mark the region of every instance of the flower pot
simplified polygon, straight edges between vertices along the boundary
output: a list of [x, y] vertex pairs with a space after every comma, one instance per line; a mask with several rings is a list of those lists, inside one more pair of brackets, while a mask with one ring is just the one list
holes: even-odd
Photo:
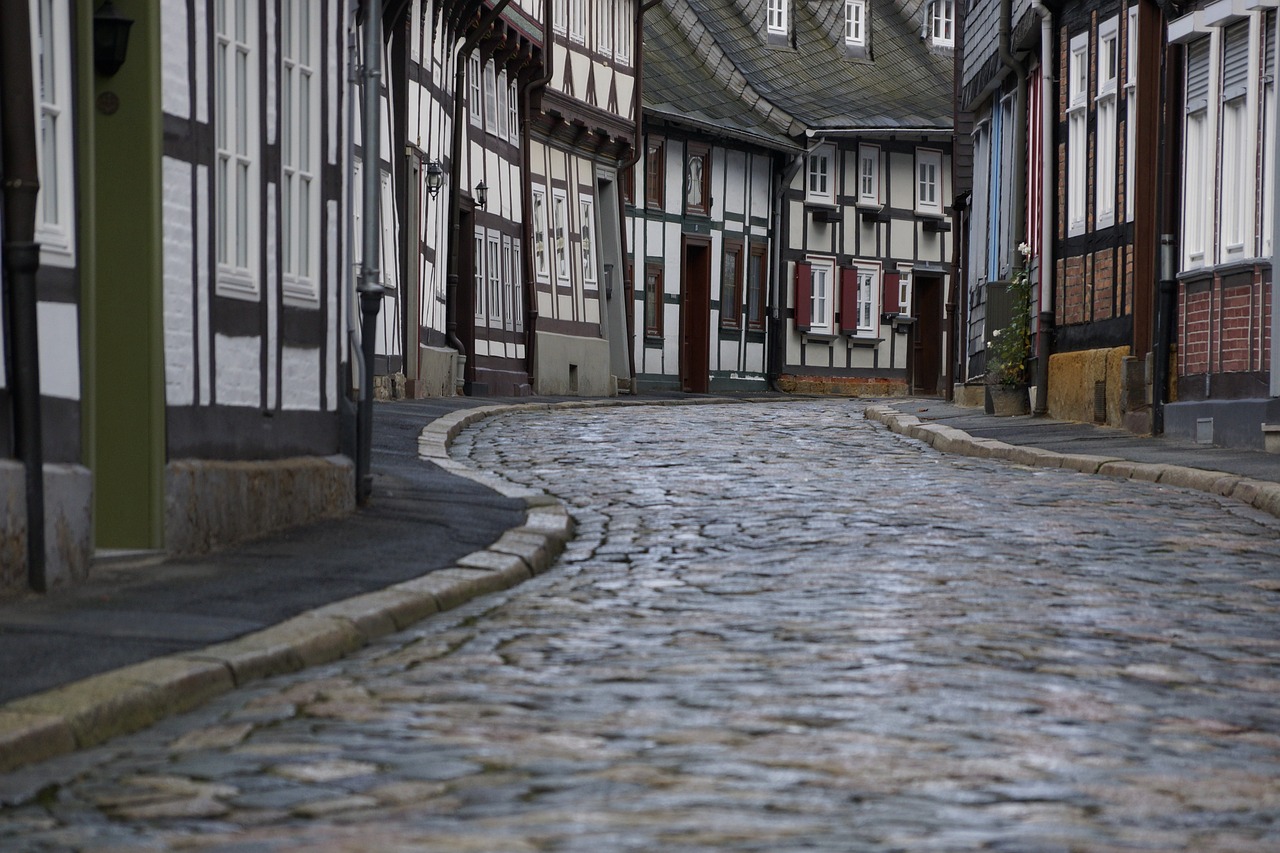
[[997, 416], [1004, 416], [1027, 415], [1030, 410], [1028, 388], [1022, 385], [1017, 386], [991, 385], [986, 387], [989, 403], [988, 412]]

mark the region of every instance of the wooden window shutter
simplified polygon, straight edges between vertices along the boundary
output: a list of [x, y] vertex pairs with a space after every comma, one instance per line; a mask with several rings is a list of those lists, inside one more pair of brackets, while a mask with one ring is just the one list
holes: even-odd
[[795, 263], [795, 323], [797, 331], [809, 331], [812, 326], [812, 265], [808, 262], [800, 261]]
[[901, 309], [900, 302], [900, 283], [901, 277], [899, 273], [885, 273], [883, 276], [882, 313], [899, 313]]
[[840, 331], [844, 334], [856, 334], [858, 329], [858, 271], [856, 267], [841, 267], [840, 274], [839, 307], [840, 311]]

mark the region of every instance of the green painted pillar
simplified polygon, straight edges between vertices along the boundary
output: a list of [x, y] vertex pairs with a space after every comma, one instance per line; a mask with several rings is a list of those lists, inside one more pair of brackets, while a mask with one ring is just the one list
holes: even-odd
[[85, 461], [94, 474], [93, 516], [95, 548], [157, 549], [163, 547], [163, 517], [165, 446], [161, 214], [162, 113], [160, 91], [160, 5], [146, 0], [115, 0], [118, 13], [134, 19], [126, 62], [112, 78], [101, 77], [93, 68], [92, 32], [94, 3], [76, 3], [81, 101], [77, 113], [80, 129], [81, 268], [85, 372]]

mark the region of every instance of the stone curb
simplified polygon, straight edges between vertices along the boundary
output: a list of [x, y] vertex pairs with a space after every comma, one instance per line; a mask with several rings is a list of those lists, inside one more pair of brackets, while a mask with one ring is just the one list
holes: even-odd
[[778, 401], [771, 398], [706, 397], [659, 400], [577, 400], [554, 403], [502, 404], [462, 409], [437, 418], [422, 429], [418, 442], [419, 458], [526, 504], [526, 523], [508, 531], [486, 549], [462, 557], [457, 564], [387, 588], [315, 608], [286, 621], [233, 640], [124, 667], [0, 705], [0, 773], [103, 742], [112, 737], [142, 729], [167, 716], [187, 711], [249, 682], [330, 662], [356, 651], [376, 639], [408, 627], [426, 617], [456, 607], [476, 597], [509, 588], [549, 569], [573, 535], [574, 521], [562, 504], [551, 496], [457, 462], [449, 456], [449, 445], [463, 429], [488, 417], [508, 412], [632, 405], [674, 406]]
[[1013, 445], [993, 439], [975, 438], [959, 429], [939, 424], [922, 424], [917, 417], [905, 414], [888, 405], [872, 405], [863, 410], [866, 418], [880, 423], [893, 432], [923, 441], [941, 452], [1002, 460], [1033, 467], [1062, 468], [1083, 473], [1137, 480], [1190, 489], [1239, 500], [1273, 516], [1280, 517], [1280, 484], [1252, 479], [1223, 472], [1177, 465], [1134, 462], [1116, 457], [1061, 453], [1023, 445]]

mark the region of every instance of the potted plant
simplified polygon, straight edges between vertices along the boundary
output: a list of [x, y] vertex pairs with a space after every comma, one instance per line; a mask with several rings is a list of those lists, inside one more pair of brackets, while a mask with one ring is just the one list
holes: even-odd
[[987, 387], [991, 413], [998, 415], [1025, 414], [1029, 412], [1027, 363], [1031, 345], [1030, 311], [1031, 301], [1031, 284], [1025, 264], [1031, 248], [1025, 242], [1017, 248], [1023, 256], [1023, 264], [1014, 272], [1009, 287], [1012, 311], [1010, 323], [1004, 328], [995, 330], [987, 344]]

